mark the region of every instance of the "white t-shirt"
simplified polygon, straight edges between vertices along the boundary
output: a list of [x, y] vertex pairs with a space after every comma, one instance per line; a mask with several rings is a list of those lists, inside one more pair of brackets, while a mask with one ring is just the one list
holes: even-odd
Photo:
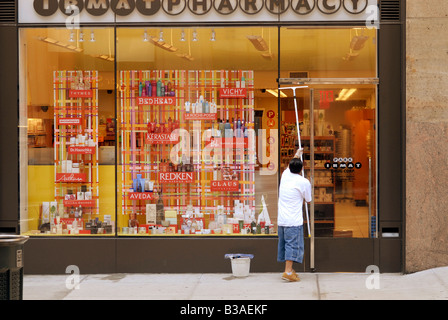
[[303, 225], [303, 198], [307, 202], [312, 201], [311, 190], [311, 185], [308, 179], [299, 174], [292, 174], [288, 167], [282, 174], [279, 191], [278, 210], [278, 226], [299, 226]]

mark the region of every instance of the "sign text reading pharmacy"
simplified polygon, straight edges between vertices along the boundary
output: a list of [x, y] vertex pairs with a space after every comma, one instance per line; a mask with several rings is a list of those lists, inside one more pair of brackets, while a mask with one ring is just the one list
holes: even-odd
[[[292, 12], [300, 16], [310, 15], [316, 13], [327, 15], [340, 14], [341, 12], [346, 15], [360, 15], [366, 11], [369, 4], [376, 4], [377, 1], [361, 0], [33, 0], [33, 6], [35, 13], [43, 17], [48, 17], [57, 13], [61, 13], [67, 16], [71, 16], [74, 12], [88, 14], [95, 17], [99, 17], [113, 12], [114, 16], [125, 17], [137, 12], [141, 15], [146, 16], [153, 16], [162, 12], [173, 17], [184, 13], [189, 13], [198, 16], [209, 14], [230, 15], [239, 12], [248, 15], [253, 15], [266, 12], [272, 14], [279, 15]], [[32, 2], [25, 1], [30, 4]]]

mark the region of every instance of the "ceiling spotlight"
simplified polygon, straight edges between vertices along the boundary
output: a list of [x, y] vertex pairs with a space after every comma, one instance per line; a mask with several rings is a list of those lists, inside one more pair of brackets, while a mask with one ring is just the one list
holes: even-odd
[[90, 42], [95, 42], [95, 36], [93, 31], [91, 31], [90, 40]]
[[74, 34], [73, 29], [70, 33], [69, 43], [70, 42], [74, 42], [75, 41], [74, 38]]
[[84, 35], [82, 31], [80, 33], [79, 42], [84, 42]]
[[185, 33], [183, 29], [182, 29], [181, 33], [181, 37], [180, 41], [186, 41], [185, 38]]
[[216, 41], [216, 35], [214, 29], [212, 29], [212, 31], [210, 41]]
[[338, 98], [335, 99], [338, 101], [345, 101], [357, 91], [357, 89], [353, 88], [351, 89], [342, 89], [339, 94]]
[[194, 42], [198, 41], [197, 37], [197, 33], [196, 28], [193, 32], [193, 37], [192, 41], [196, 41]]
[[148, 34], [146, 30], [144, 32], [143, 40], [144, 42], [148, 42], [149, 41], [148, 36]]
[[161, 30], [159, 34], [159, 40], [157, 41], [161, 42], [164, 42], [163, 34], [163, 30]]

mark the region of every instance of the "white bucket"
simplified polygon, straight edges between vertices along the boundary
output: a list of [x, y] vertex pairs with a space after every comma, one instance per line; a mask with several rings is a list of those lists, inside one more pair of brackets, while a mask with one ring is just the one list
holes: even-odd
[[246, 277], [249, 275], [250, 265], [250, 261], [251, 259], [247, 257], [244, 257], [240, 258], [235, 258], [231, 259], [231, 264], [233, 276], [238, 277]]

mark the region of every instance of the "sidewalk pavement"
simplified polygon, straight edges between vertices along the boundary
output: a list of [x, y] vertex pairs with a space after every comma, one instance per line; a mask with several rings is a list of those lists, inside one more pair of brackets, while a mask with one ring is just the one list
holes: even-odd
[[[399, 274], [337, 273], [300, 273], [301, 282], [288, 282], [281, 279], [281, 273], [251, 273], [246, 277], [234, 277], [231, 273], [207, 274], [99, 274], [79, 275], [78, 282], [75, 275], [25, 275], [23, 282], [24, 291], [23, 300], [211, 300], [245, 300], [249, 301], [274, 300], [448, 300], [448, 267], [442, 267], [407, 275]], [[75, 283], [79, 284], [78, 289], [74, 288]]]

